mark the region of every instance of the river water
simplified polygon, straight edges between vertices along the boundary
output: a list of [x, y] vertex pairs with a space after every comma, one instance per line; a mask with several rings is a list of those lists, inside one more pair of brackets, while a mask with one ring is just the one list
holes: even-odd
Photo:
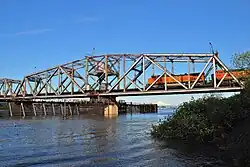
[[195, 166], [201, 162], [207, 161], [207, 158], [197, 155], [193, 155], [173, 149], [164, 147], [161, 142], [153, 140], [150, 135], [151, 126], [169, 114], [170, 110], [165, 110], [157, 113], [143, 114], [134, 114], [120, 115], [114, 118], [110, 118], [97, 116], [75, 116], [71, 118], [63, 119], [56, 117], [15, 119], [16, 118], [0, 120], [0, 166], [41, 166], [45, 167], [56, 166], [129, 166], [133, 167], [140, 166], [170, 166], [174, 167]]

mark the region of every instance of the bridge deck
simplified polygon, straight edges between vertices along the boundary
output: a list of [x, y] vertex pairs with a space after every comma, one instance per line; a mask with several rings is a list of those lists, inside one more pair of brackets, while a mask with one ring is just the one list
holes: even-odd
[[[239, 92], [243, 89], [240, 87], [220, 87], [218, 88], [203, 88], [185, 89], [177, 89], [165, 90], [161, 90], [143, 91], [143, 92], [136, 90], [132, 90], [124, 92], [122, 92], [122, 90], [116, 92], [108, 93], [101, 93], [95, 94], [97, 95], [101, 96], [99, 97], [120, 96], [135, 96], [154, 95], [165, 95], [184, 94], [190, 94], [209, 93], [228, 92]], [[61, 95], [53, 95], [53, 94], [45, 96], [38, 96], [34, 97], [34, 96], [28, 94], [24, 97], [15, 97], [15, 98], [8, 96], [6, 97], [0, 96], [0, 101], [12, 100], [17, 99], [17, 100], [26, 99], [52, 99], [57, 98], [55, 99], [68, 98], [87, 98], [95, 95], [86, 94], [83, 94], [79, 92], [80, 93], [71, 94], [67, 94], [65, 93]]]

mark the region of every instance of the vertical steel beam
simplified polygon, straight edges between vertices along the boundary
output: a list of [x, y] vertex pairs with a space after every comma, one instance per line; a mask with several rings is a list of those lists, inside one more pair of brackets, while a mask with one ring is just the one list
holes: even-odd
[[[136, 78], [136, 70], [134, 70], [134, 78]], [[135, 80], [134, 82], [136, 85], [137, 81], [137, 80]], [[137, 60], [134, 60], [134, 64], [136, 61]], [[136, 69], [136, 65], [134, 68]], [[143, 66], [144, 65], [140, 66], [143, 67]], [[143, 63], [143, 62], [142, 61], [142, 63]]]
[[11, 82], [7, 81], [6, 82], [7, 87], [6, 96], [10, 93], [11, 89]]
[[155, 71], [154, 64], [152, 64], [152, 76], [155, 76]]
[[189, 90], [191, 86], [190, 77], [190, 65], [191, 57], [189, 57], [188, 66], [188, 86]]
[[172, 59], [171, 62], [172, 69], [171, 70], [173, 75], [174, 73], [174, 63]]
[[193, 59], [192, 61], [193, 69], [193, 73], [195, 73], [195, 63]]
[[[117, 80], [119, 80], [121, 71], [120, 62], [121, 64], [121, 59], [119, 57], [118, 65], [118, 69]], [[117, 89], [120, 90], [120, 86], [121, 84], [120, 82]]]
[[213, 69], [214, 79], [213, 77], [214, 82], [213, 85], [214, 83], [214, 88], [216, 88], [216, 62], [214, 56], [213, 59]]
[[[74, 79], [74, 70], [73, 65], [72, 63], [72, 67], [71, 76], [72, 80], [75, 80]], [[75, 94], [74, 93], [74, 85], [73, 81], [71, 82], [72, 84], [71, 91], [71, 95]]]
[[86, 85], [85, 90], [87, 90], [89, 89], [89, 61], [88, 63], [89, 59], [90, 58], [86, 57], [85, 71], [85, 78], [86, 82], [85, 87]]
[[56, 89], [59, 94], [61, 93], [61, 83], [62, 85], [61, 81], [62, 83], [61, 72], [61, 71], [59, 67], [58, 69], [58, 88]]
[[7, 88], [6, 81], [5, 79], [4, 82], [3, 91], [4, 97], [6, 97], [6, 93], [7, 89], [6, 86]]
[[23, 97], [27, 96], [26, 95], [26, 80], [24, 78], [23, 91]]
[[[127, 73], [126, 72], [126, 58], [124, 54], [123, 56], [123, 74]], [[123, 91], [124, 92], [126, 92], [126, 77], [124, 77], [124, 81], [123, 88], [124, 86]], [[120, 77], [118, 80], [119, 82]]]
[[[41, 90], [43, 86], [42, 84], [42, 80], [41, 78], [39, 86], [39, 90]], [[37, 96], [39, 93], [36, 93]]]
[[3, 92], [5, 98], [6, 96], [6, 81], [4, 79]]
[[52, 85], [51, 87], [52, 80], [49, 81], [47, 86], [49, 86], [49, 91], [48, 89], [49, 93], [52, 93]]
[[46, 77], [45, 90], [45, 94], [47, 97], [48, 93], [48, 82], [51, 80], [48, 79], [49, 75], [47, 71], [46, 73]]
[[105, 55], [105, 89], [108, 90], [108, 65], [109, 59], [108, 55]]
[[166, 72], [167, 68], [167, 64], [166, 60], [167, 60], [166, 56], [164, 56], [164, 89], [166, 92], [167, 88], [167, 76]]
[[146, 79], [145, 70], [145, 56], [143, 55], [142, 63], [144, 64], [142, 66], [143, 70], [142, 68], [143, 72], [143, 89], [145, 92], [145, 83]]
[[27, 83], [28, 83], [30, 89], [30, 93], [34, 95], [34, 91], [30, 83], [28, 78], [25, 78]]
[[38, 87], [37, 82], [37, 77], [35, 77], [34, 86], [33, 96], [34, 94], [35, 96], [37, 89], [37, 85]]
[[12, 97], [13, 91], [12, 89], [14, 88], [12, 88], [13, 84], [14, 83], [10, 82], [10, 87], [9, 85], [10, 89], [10, 93]]

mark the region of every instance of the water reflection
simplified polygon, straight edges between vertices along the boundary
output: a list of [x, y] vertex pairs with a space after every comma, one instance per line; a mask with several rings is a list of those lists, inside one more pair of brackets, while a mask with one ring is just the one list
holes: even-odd
[[51, 166], [52, 164], [62, 166], [73, 165], [122, 166], [192, 166], [196, 160], [180, 153], [176, 150], [163, 147], [160, 142], [152, 140], [150, 136], [150, 131], [151, 125], [164, 117], [169, 113], [165, 111], [160, 113], [146, 114], [121, 115], [117, 117], [110, 118], [98, 116], [74, 116], [64, 120], [59, 117], [49, 116], [42, 118], [32, 117], [23, 119], [1, 120], [0, 123], [1, 128], [0, 133], [1, 137], [0, 142], [0, 160], [4, 166], [18, 165], [29, 166]]

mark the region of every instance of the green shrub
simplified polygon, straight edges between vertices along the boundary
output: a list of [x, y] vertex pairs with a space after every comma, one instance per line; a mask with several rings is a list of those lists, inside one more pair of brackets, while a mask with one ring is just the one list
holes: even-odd
[[190, 140], [190, 141], [194, 140], [202, 142], [209, 142], [214, 139], [214, 135], [216, 131], [218, 126], [221, 125], [224, 118], [224, 113], [219, 111], [228, 109], [228, 106], [224, 102], [223, 98], [212, 96], [205, 97], [195, 100], [191, 100], [190, 102], [186, 102], [182, 104], [178, 107], [176, 112], [170, 118], [159, 125], [153, 126], [152, 136], [162, 139], [175, 139]]
[[172, 116], [157, 125], [153, 125], [151, 133], [153, 137], [163, 140], [176, 139], [189, 142], [204, 143], [202, 144], [212, 143], [224, 150], [224, 156], [230, 160], [233, 159], [235, 164], [242, 166], [246, 164], [250, 164], [250, 119], [250, 80], [249, 78], [245, 84], [245, 88], [240, 93], [227, 98], [215, 96], [206, 96], [196, 100], [192, 99], [191, 101], [182, 103], [176, 110]]

